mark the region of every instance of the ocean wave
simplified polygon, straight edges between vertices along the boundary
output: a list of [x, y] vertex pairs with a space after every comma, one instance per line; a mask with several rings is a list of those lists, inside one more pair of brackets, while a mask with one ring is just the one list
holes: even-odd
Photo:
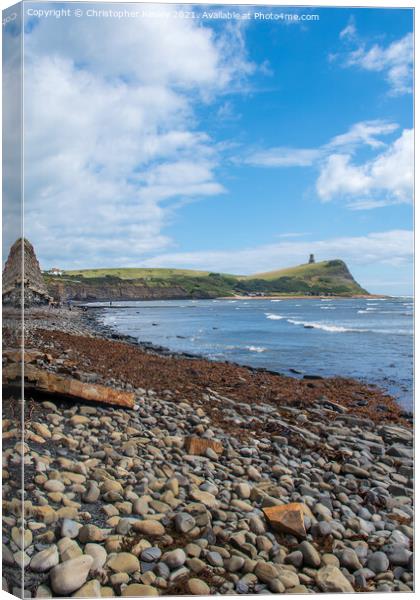
[[294, 325], [302, 326], [309, 329], [316, 329], [328, 332], [335, 333], [368, 333], [390, 335], [413, 335], [413, 331], [402, 329], [377, 329], [355, 328], [341, 326], [316, 322], [305, 321], [301, 321], [293, 319], [287, 319], [288, 322]]
[[263, 347], [256, 346], [252, 346], [252, 345], [250, 346], [246, 346], [245, 348], [251, 352], [255, 352], [260, 353], [265, 352], [267, 349]]
[[336, 333], [353, 332], [365, 332], [369, 330], [361, 329], [348, 328], [341, 326], [321, 323], [317, 322], [301, 321], [293, 319], [287, 319], [287, 323], [288, 322], [294, 325], [302, 326], [306, 328], [323, 330], [324, 331]]
[[383, 311], [378, 311], [378, 314], [389, 314], [398, 315], [409, 316], [413, 316], [413, 312], [410, 311], [410, 312], [394, 310], [385, 310]]
[[281, 302], [281, 300], [277, 299], [272, 299], [271, 302]]
[[337, 308], [333, 306], [320, 306], [320, 309], [325, 310], [334, 310]]
[[271, 313], [265, 313], [267, 319], [274, 320], [281, 320], [285, 318], [284, 316], [279, 315]]

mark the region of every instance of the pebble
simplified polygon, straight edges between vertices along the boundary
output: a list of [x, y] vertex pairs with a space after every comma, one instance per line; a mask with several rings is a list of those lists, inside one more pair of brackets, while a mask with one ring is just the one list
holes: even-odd
[[28, 529], [24, 529], [16, 527], [13, 527], [11, 534], [12, 539], [16, 546], [22, 550], [26, 548], [32, 543], [33, 537], [32, 532]]
[[96, 580], [91, 580], [85, 584], [75, 592], [72, 595], [72, 597], [91, 598], [99, 598], [102, 596], [101, 591], [101, 587], [99, 581], [95, 579]]
[[196, 526], [196, 522], [193, 516], [188, 513], [181, 513], [176, 514], [175, 521], [175, 526], [177, 531], [181, 533], [186, 533], [192, 530]]
[[303, 562], [303, 555], [302, 551], [298, 550], [293, 552], [292, 552], [286, 556], [284, 560], [285, 564], [290, 564], [294, 566], [294, 567], [298, 569], [302, 566]]
[[82, 525], [79, 523], [70, 519], [65, 518], [63, 521], [61, 528], [61, 536], [63, 537], [76, 538]]
[[90, 570], [92, 572], [100, 570], [104, 565], [107, 559], [107, 553], [104, 547], [98, 544], [92, 543], [87, 543], [84, 549], [85, 554], [89, 555], [93, 558], [93, 562]]
[[352, 548], [346, 548], [338, 552], [338, 556], [341, 566], [344, 567], [350, 571], [354, 571], [362, 568], [357, 553]]
[[196, 578], [192, 578], [187, 581], [186, 588], [187, 593], [192, 595], [196, 595], [205, 596], [210, 594], [210, 589], [208, 585], [203, 581]]
[[159, 560], [162, 554], [161, 550], [157, 547], [150, 547], [142, 551], [141, 556], [141, 560], [147, 562], [154, 562]]
[[158, 596], [159, 594], [158, 590], [154, 587], [149, 585], [134, 583], [129, 585], [122, 590], [122, 596], [127, 597], [139, 597]]
[[140, 564], [138, 558], [132, 554], [127, 552], [121, 552], [110, 556], [106, 564], [109, 568], [116, 572], [132, 573], [140, 570]]
[[223, 565], [223, 559], [219, 552], [212, 551], [207, 554], [206, 558], [210, 565], [214, 566], [215, 567], [222, 567]]
[[162, 557], [162, 559], [170, 569], [175, 569], [182, 566], [185, 562], [187, 558], [185, 552], [181, 549], [176, 549], [165, 553]]
[[201, 503], [205, 506], [209, 508], [216, 508], [219, 503], [215, 496], [209, 492], [207, 492], [197, 489], [193, 489], [190, 493], [191, 498], [197, 502]]
[[389, 560], [387, 556], [383, 551], [377, 551], [372, 553], [369, 557], [367, 561], [367, 567], [376, 574], [383, 573], [388, 570], [389, 564]]
[[64, 485], [61, 481], [57, 480], [49, 480], [44, 483], [44, 489], [50, 492], [62, 492], [66, 489]]
[[303, 562], [310, 567], [316, 568], [320, 566], [321, 562], [321, 558], [318, 552], [310, 542], [304, 541], [299, 545], [299, 549], [302, 554], [303, 558]]
[[52, 590], [59, 595], [66, 596], [72, 593], [81, 587], [86, 581], [94, 559], [90, 555], [85, 555], [80, 557], [68, 560], [63, 563], [56, 566], [50, 571], [50, 578]]
[[349, 581], [337, 567], [329, 565], [320, 569], [316, 575], [316, 580], [317, 584], [323, 592], [332, 593], [352, 593], [355, 591]]
[[263, 562], [264, 561], [259, 561], [256, 566], [254, 571], [259, 580], [265, 583], [267, 583], [278, 576], [278, 572], [275, 566], [271, 563]]
[[158, 537], [161, 536], [165, 533], [165, 529], [163, 525], [159, 522], [154, 520], [145, 520], [143, 521], [138, 521], [133, 524], [133, 528], [140, 533], [154, 537]]
[[48, 548], [39, 552], [32, 557], [30, 564], [30, 570], [37, 572], [43, 572], [48, 571], [59, 563], [59, 556], [56, 544], [54, 544]]

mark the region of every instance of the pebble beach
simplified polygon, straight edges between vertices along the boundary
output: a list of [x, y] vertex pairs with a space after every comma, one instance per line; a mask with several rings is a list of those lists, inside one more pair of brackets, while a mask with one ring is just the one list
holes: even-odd
[[[26, 597], [84, 597], [354, 592], [408, 592], [413, 590], [413, 443], [412, 420], [389, 395], [374, 387], [349, 379], [312, 377], [292, 378], [267, 371], [163, 352], [99, 328], [93, 313], [74, 310], [33, 310], [24, 324], [28, 364], [48, 373], [114, 389], [134, 397], [131, 409], [79, 400], [28, 389], [23, 420], [24, 436], [22, 444], [18, 400], [12, 385], [5, 388], [3, 410], [3, 588], [22, 596], [20, 567], [24, 567], [24, 593]], [[18, 334], [13, 315], [4, 314], [4, 350], [18, 348]], [[23, 463], [25, 491], [20, 491], [20, 471]]]

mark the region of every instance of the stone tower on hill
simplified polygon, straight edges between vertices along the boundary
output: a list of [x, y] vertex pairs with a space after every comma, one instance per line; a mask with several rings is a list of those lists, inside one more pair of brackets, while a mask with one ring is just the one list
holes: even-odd
[[21, 307], [22, 303], [22, 285], [23, 283], [24, 301], [25, 307], [48, 304], [50, 297], [42, 275], [38, 261], [35, 254], [34, 248], [28, 240], [20, 238], [12, 246], [3, 271], [3, 279], [2, 300], [4, 305], [9, 305]]
[[315, 263], [315, 259], [314, 254], [311, 253], [309, 257], [308, 265], [309, 264], [311, 264]]

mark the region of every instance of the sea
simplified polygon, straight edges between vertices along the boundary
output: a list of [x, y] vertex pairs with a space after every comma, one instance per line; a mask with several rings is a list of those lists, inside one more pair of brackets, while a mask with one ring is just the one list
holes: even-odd
[[393, 395], [406, 410], [413, 410], [413, 297], [388, 298], [344, 299], [331, 298], [277, 299], [231, 299], [140, 301], [97, 303], [99, 320], [116, 332], [136, 337], [138, 341], [163, 346], [171, 350], [203, 356], [211, 360], [224, 361], [264, 368], [292, 376], [312, 375], [353, 377], [367, 383], [375, 384]]

